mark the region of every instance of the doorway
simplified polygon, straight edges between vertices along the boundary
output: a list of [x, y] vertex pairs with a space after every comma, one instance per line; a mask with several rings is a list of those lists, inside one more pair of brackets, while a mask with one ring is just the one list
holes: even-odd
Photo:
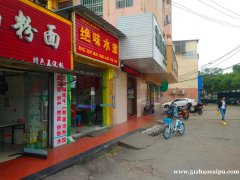
[[75, 66], [76, 69], [81, 72], [82, 75], [76, 76], [76, 80], [72, 86], [71, 97], [71, 111], [72, 129], [72, 133], [74, 137], [83, 136], [93, 131], [101, 129], [103, 125], [103, 110], [101, 105], [103, 102], [103, 91], [102, 86], [103, 82], [103, 70], [99, 68], [80, 63], [76, 63]]
[[127, 109], [128, 117], [131, 116], [136, 115], [137, 113], [137, 79], [133, 77], [129, 76], [128, 75], [127, 82]]

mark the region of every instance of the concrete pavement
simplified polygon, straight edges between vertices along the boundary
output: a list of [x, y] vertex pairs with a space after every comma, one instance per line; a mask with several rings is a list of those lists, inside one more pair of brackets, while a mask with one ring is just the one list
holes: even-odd
[[[135, 149], [118, 146], [114, 148], [105, 155], [99, 158], [85, 164], [78, 164], [55, 175], [51, 176], [45, 179], [82, 179], [111, 180], [121, 180], [125, 179], [134, 180], [143, 180], [148, 179], [152, 180], [167, 179], [198, 179], [208, 179], [212, 180], [227, 179], [240, 179], [240, 174], [236, 175], [198, 175], [176, 174], [173, 172], [177, 170], [196, 171], [213, 170], [219, 172], [219, 170], [240, 170], [240, 124], [239, 107], [228, 106], [227, 117], [228, 126], [223, 126], [220, 122], [220, 118], [216, 114], [216, 105], [210, 105], [205, 107], [205, 110], [202, 116], [192, 115], [189, 121], [184, 121], [186, 125], [186, 131], [184, 136], [174, 136], [169, 140], [165, 140], [161, 134], [152, 138], [153, 138], [151, 145], [139, 149]], [[132, 138], [133, 141], [141, 137], [135, 134]]]

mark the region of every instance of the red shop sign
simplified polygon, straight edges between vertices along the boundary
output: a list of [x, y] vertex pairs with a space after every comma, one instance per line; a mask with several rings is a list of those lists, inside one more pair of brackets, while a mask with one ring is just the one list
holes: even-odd
[[89, 21], [81, 16], [75, 13], [74, 17], [75, 27], [74, 26], [75, 34], [75, 52], [76, 54], [85, 56], [92, 59], [116, 66], [119, 66], [119, 40], [93, 23]]
[[18, 0], [14, 0], [6, 1], [1, 0], [0, 3], [0, 56], [5, 58], [9, 58], [37, 64], [42, 65], [59, 68], [72, 69], [72, 58], [71, 51], [72, 53], [71, 37], [72, 23], [57, 15], [52, 12], [37, 5], [29, 1]]
[[122, 71], [126, 72], [132, 75], [137, 77], [141, 77], [141, 73], [130, 67], [123, 64], [121, 66]]

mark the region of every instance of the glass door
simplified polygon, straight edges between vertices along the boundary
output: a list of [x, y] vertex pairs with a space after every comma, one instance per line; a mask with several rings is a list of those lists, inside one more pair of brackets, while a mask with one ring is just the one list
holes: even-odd
[[49, 100], [48, 95], [49, 90], [48, 85], [49, 84], [48, 79], [48, 74], [38, 73], [27, 73], [24, 77], [24, 108], [25, 130], [26, 128], [25, 135], [25, 147], [33, 149], [46, 149], [48, 145], [48, 134], [47, 130], [49, 119], [49, 115], [48, 111], [49, 107]]

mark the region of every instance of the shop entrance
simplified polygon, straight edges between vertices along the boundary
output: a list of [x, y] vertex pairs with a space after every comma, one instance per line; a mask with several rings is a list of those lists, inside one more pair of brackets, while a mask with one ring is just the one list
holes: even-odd
[[46, 149], [48, 146], [48, 134], [49, 112], [49, 77], [48, 73], [40, 73], [30, 72], [15, 70], [4, 69], [0, 71], [0, 162], [12, 159], [22, 154], [24, 147], [34, 149]]
[[137, 79], [133, 77], [129, 76], [128, 75], [127, 84], [127, 99], [128, 97], [127, 104], [127, 108], [128, 116], [136, 115], [137, 113]]
[[80, 63], [76, 63], [74, 67], [83, 74], [75, 77], [76, 81], [72, 84], [72, 101], [71, 108], [72, 130], [72, 134], [76, 137], [80, 136], [84, 136], [89, 133], [98, 130], [102, 129], [103, 123], [103, 111], [102, 107], [103, 99], [103, 91], [102, 86], [103, 82], [103, 69], [98, 68], [84, 64]]
[[151, 101], [149, 102], [157, 102], [157, 104], [160, 100], [160, 92], [159, 87], [153, 84], [147, 84], [147, 99]]

